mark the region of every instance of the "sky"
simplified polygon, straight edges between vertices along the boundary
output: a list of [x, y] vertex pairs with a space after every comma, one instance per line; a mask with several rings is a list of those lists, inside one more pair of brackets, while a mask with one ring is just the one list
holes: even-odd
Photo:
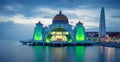
[[0, 0], [0, 39], [25, 39], [32, 38], [35, 25], [38, 21], [40, 21], [46, 26], [50, 25], [54, 16], [59, 13], [59, 10], [61, 10], [63, 14], [67, 16], [69, 21], [71, 25], [75, 26], [75, 24], [80, 20], [83, 24], [84, 22], [84, 28], [85, 26], [86, 31], [97, 31], [97, 32], [99, 31], [99, 27], [100, 15], [101, 8], [103, 5], [105, 9], [106, 23], [106, 30], [114, 32], [112, 31], [120, 32], [120, 0]]

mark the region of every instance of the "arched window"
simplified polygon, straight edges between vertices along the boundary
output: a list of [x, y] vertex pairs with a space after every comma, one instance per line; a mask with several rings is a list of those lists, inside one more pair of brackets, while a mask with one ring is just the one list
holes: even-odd
[[81, 41], [85, 40], [84, 28], [82, 26], [78, 26], [80, 27], [77, 27], [76, 32], [76, 39], [77, 41]]
[[42, 31], [40, 27], [36, 26], [35, 28], [34, 35], [34, 40], [39, 41], [43, 40], [42, 39]]

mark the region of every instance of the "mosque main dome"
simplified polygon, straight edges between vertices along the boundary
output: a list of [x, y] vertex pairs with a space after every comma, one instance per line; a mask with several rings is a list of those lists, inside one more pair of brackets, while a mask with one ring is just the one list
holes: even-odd
[[52, 23], [55, 24], [60, 24], [60, 23], [64, 24], [68, 24], [68, 19], [65, 15], [61, 13], [61, 12], [60, 10], [59, 14], [56, 15], [53, 19]]

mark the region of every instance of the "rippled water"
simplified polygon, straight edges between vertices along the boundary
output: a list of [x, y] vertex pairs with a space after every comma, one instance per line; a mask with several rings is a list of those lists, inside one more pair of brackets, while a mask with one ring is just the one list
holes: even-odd
[[31, 47], [33, 46], [23, 45], [18, 42], [20, 41], [6, 41], [0, 40], [0, 62], [119, 62], [120, 60], [120, 49], [118, 48], [107, 47], [101, 46], [75, 46], [77, 47], [72, 46], [58, 47], [41, 46], [37, 46]]

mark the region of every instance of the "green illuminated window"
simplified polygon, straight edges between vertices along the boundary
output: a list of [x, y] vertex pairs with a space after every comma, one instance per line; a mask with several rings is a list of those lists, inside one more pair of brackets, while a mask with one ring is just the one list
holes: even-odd
[[77, 41], [81, 41], [85, 40], [85, 36], [83, 27], [79, 26], [77, 29], [76, 34], [76, 39]]
[[49, 34], [46, 39], [46, 42], [50, 42], [51, 40], [52, 35]]
[[38, 41], [42, 40], [42, 31], [40, 27], [36, 27], [35, 29], [34, 36], [34, 40]]

